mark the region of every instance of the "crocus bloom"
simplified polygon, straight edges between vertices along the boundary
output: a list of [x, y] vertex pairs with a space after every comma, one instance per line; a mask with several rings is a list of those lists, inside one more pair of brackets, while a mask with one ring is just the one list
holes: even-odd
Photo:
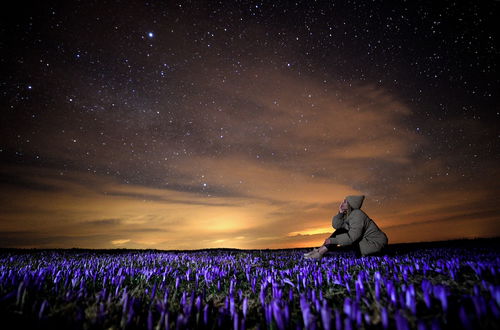
[[234, 330], [238, 330], [239, 329], [238, 326], [239, 322], [238, 313], [235, 313], [234, 315], [233, 324], [233, 328]]
[[304, 294], [301, 294], [300, 297], [300, 306], [302, 313], [304, 324], [305, 328], [307, 329], [312, 320], [311, 319], [311, 314], [309, 305]]
[[330, 330], [331, 328], [331, 310], [328, 306], [326, 300], [323, 300], [323, 303], [321, 307], [321, 316], [323, 327], [326, 330]]
[[273, 300], [272, 303], [272, 308], [274, 319], [276, 322], [278, 329], [282, 330], [286, 328], [283, 317], [282, 313], [282, 309], [280, 307], [278, 303], [278, 300]]
[[47, 300], [44, 300], [41, 305], [38, 315], [38, 318], [41, 319], [43, 315], [45, 309], [48, 304]]
[[440, 300], [444, 312], [447, 312], [447, 308], [448, 304], [447, 299], [447, 295], [446, 288], [440, 285], [438, 285], [434, 287], [434, 296]]
[[344, 299], [343, 310], [345, 314], [349, 317], [351, 317], [351, 299], [348, 297]]
[[384, 307], [382, 307], [381, 312], [381, 318], [382, 324], [384, 329], [387, 329], [389, 326], [389, 319], [387, 311], [388, 310]]
[[244, 318], [246, 319], [247, 315], [248, 303], [248, 299], [246, 296], [243, 301], [242, 307], [243, 311]]
[[403, 314], [402, 316], [401, 310], [398, 310], [398, 311], [395, 316], [396, 326], [398, 330], [408, 330], [409, 328], [409, 324], [405, 316]]
[[336, 329], [342, 329], [342, 315], [339, 310], [335, 310], [335, 323]]
[[459, 316], [461, 323], [462, 326], [466, 329], [473, 329], [470, 319], [464, 307], [465, 306], [460, 306], [459, 312]]

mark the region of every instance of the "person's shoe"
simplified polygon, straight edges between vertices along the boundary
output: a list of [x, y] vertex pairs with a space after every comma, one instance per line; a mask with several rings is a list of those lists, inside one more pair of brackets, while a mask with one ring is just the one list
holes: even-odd
[[319, 251], [319, 248], [314, 248], [313, 250], [307, 253], [304, 253], [304, 257], [307, 257], [313, 254], [314, 253]]
[[309, 255], [304, 258], [308, 259], [319, 260], [324, 256], [320, 253], [319, 254], [319, 250], [315, 251], [314, 251]]

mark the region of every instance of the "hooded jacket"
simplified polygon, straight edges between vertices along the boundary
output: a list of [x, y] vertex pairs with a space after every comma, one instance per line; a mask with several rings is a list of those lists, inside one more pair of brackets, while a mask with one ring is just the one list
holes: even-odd
[[388, 236], [377, 226], [373, 220], [369, 218], [365, 212], [360, 209], [366, 196], [362, 195], [360, 196], [347, 196], [346, 199], [353, 211], [347, 216], [343, 213], [339, 213], [332, 218], [332, 226], [336, 229], [343, 228], [347, 230], [347, 233], [342, 233], [330, 238], [331, 244], [348, 245], [359, 243], [359, 248], [362, 255], [367, 255], [378, 252], [388, 244]]

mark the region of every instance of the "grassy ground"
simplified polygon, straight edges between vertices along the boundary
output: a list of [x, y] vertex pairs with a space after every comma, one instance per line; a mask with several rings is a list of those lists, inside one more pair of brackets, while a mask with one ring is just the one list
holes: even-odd
[[254, 250], [214, 249], [191, 251], [119, 250], [32, 250], [0, 249], [0, 314], [3, 329], [18, 328], [133, 329], [225, 328], [242, 329], [337, 329], [358, 328], [362, 329], [405, 328], [431, 329], [444, 328], [497, 329], [500, 319], [500, 238], [391, 245], [386, 255], [357, 258], [352, 250], [344, 248], [328, 253], [321, 261], [305, 260], [301, 255], [309, 249]]

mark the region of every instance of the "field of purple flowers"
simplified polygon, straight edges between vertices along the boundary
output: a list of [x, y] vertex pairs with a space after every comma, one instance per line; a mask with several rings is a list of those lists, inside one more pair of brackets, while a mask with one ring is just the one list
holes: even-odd
[[304, 249], [276, 250], [212, 250], [164, 252], [160, 251], [78, 250], [0, 250], [0, 314], [3, 325], [10, 324], [16, 328], [135, 329], [183, 329], [187, 328], [230, 329], [447, 329], [498, 329], [500, 322], [500, 251], [490, 247], [440, 247], [436, 248], [416, 248], [387, 255], [356, 258], [352, 251], [333, 251], [319, 261], [303, 259]]

